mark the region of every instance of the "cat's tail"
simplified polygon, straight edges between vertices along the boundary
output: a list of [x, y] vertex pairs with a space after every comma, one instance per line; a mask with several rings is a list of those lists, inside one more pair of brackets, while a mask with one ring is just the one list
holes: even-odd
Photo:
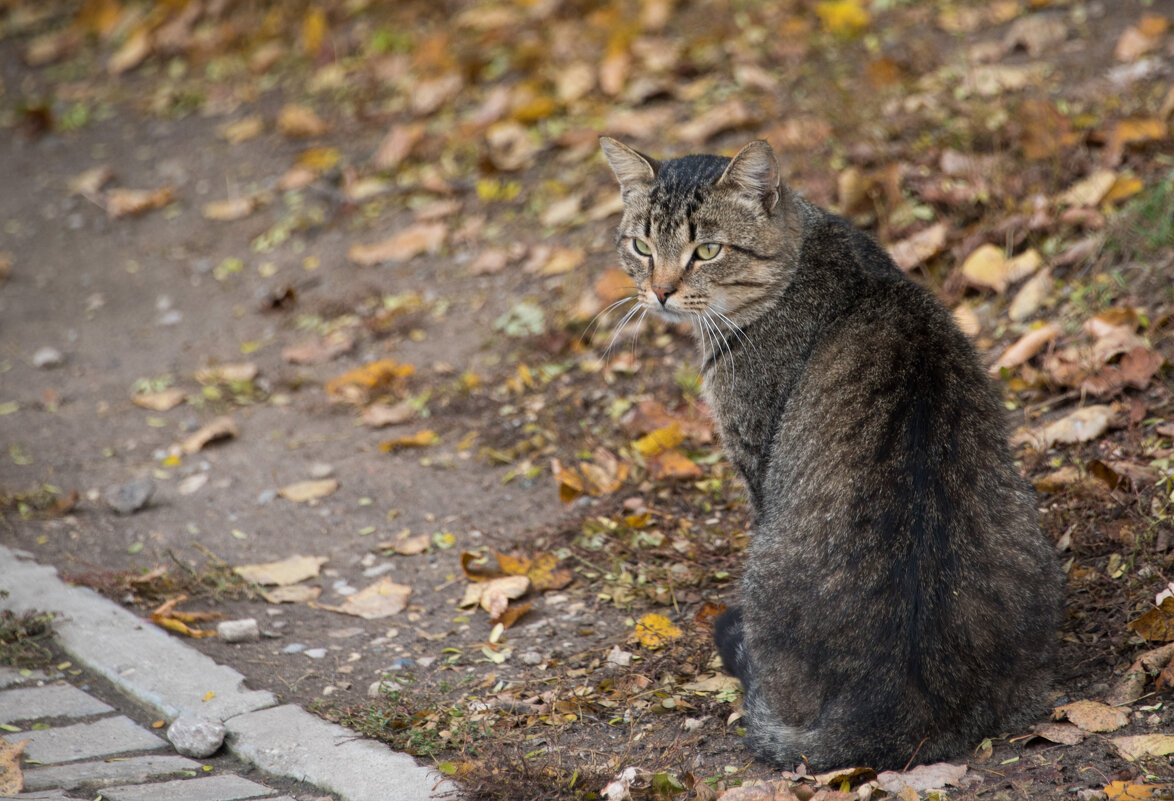
[[745, 639], [741, 608], [734, 607], [727, 610], [715, 620], [714, 639], [725, 670], [740, 680], [745, 688], [749, 688], [751, 681], [751, 666]]

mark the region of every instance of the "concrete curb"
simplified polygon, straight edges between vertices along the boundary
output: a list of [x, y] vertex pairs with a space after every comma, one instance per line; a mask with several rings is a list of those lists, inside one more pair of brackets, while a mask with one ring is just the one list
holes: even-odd
[[0, 600], [0, 608], [19, 613], [38, 611], [55, 613], [54, 628], [58, 642], [78, 663], [109, 680], [123, 692], [171, 720], [185, 712], [221, 720], [229, 730], [227, 746], [239, 758], [273, 774], [308, 782], [347, 801], [429, 801], [456, 798], [456, 787], [436, 771], [416, 764], [409, 756], [316, 717], [295, 706], [279, 706], [273, 693], [246, 689], [241, 673], [222, 665], [89, 589], [69, 586], [60, 580], [54, 568], [39, 565], [27, 554], [0, 546], [0, 588], [9, 594]]

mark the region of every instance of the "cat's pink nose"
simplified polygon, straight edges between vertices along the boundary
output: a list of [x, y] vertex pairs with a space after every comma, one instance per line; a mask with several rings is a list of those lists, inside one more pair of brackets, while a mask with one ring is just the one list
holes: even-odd
[[663, 306], [667, 301], [668, 297], [675, 293], [676, 288], [672, 287], [664, 287], [652, 286], [652, 290]]

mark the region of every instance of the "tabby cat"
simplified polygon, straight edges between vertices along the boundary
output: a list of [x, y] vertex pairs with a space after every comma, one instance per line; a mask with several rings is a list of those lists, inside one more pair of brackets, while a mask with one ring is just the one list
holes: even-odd
[[636, 284], [638, 304], [670, 321], [691, 321], [701, 351], [704, 391], [728, 456], [744, 480], [754, 512], [754, 527], [740, 588], [740, 605], [717, 619], [715, 637], [724, 665], [743, 685], [747, 739], [759, 757], [789, 769], [804, 763], [815, 771], [858, 765], [889, 769], [956, 756], [985, 737], [1016, 729], [1033, 720], [1047, 700], [1061, 597], [1061, 575], [1053, 549], [1039, 530], [1032, 491], [1017, 474], [1007, 444], [1001, 405], [971, 344], [932, 294], [906, 278], [874, 240], [844, 220], [806, 201], [780, 181], [778, 162], [766, 141], [753, 141], [732, 158], [696, 154], [660, 163], [606, 136], [600, 144], [622, 188], [624, 209], [616, 240], [621, 262]]

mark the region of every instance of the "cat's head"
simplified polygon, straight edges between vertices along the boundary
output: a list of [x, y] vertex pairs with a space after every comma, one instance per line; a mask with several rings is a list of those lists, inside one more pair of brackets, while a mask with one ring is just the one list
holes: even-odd
[[754, 140], [731, 159], [712, 155], [691, 156], [658, 162], [613, 139], [601, 137], [601, 146], [620, 184], [625, 207], [616, 237], [621, 264], [633, 279], [641, 304], [671, 320], [697, 320], [707, 313], [724, 315], [742, 325], [758, 316], [783, 279], [786, 227], [780, 224], [785, 188], [780, 184], [779, 165], [768, 143]]

